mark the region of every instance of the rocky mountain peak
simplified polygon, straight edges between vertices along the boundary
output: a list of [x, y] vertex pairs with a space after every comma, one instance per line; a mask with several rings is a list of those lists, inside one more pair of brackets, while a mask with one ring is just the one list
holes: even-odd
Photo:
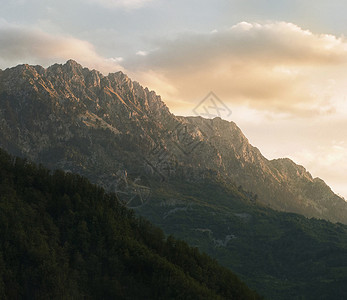
[[83, 69], [82, 65], [81, 65], [74, 60], [73, 59], [69, 59], [65, 64], [64, 66], [69, 67], [67, 68], [78, 69]]
[[70, 59], [65, 64], [61, 65], [62, 70], [66, 73], [70, 75], [71, 77], [76, 76], [83, 78], [90, 72], [90, 70], [86, 68], [83, 68], [82, 65], [81, 65], [75, 61]]
[[267, 160], [257, 148], [253, 147], [236, 124], [219, 118], [207, 119], [200, 117], [177, 117], [172, 114], [159, 95], [135, 82], [122, 72], [111, 73], [107, 77], [97, 71], [84, 68], [72, 59], [63, 65], [56, 64], [45, 69], [39, 66], [22, 65], [0, 72], [0, 146], [17, 155], [25, 156], [54, 168], [58, 167], [80, 173], [109, 189], [113, 189], [115, 177], [118, 171], [140, 172], [147, 168], [161, 179], [169, 180], [171, 176], [181, 176], [190, 181], [199, 180], [207, 173], [242, 186], [246, 190], [258, 195], [258, 201], [278, 210], [298, 212], [310, 217], [317, 217], [347, 223], [347, 204], [330, 190], [323, 181], [315, 179], [301, 166], [288, 159]]
[[271, 164], [283, 175], [287, 178], [298, 178], [296, 177], [307, 179], [305, 180], [313, 181], [313, 177], [311, 175], [303, 166], [295, 164], [291, 159], [287, 158], [279, 158], [281, 159], [277, 159], [271, 160]]
[[40, 66], [32, 66], [25, 64], [12, 68], [6, 70], [1, 84], [4, 84], [4, 90], [11, 90], [14, 94], [16, 89], [17, 91], [30, 90], [40, 91], [52, 95], [57, 95], [62, 99], [75, 99], [79, 101], [83, 99], [87, 100], [86, 105], [92, 102], [97, 103], [113, 98], [120, 102], [124, 103], [137, 113], [142, 110], [142, 114], [165, 115], [170, 113], [164, 102], [154, 92], [142, 87], [138, 82], [131, 81], [129, 77], [121, 71], [110, 74], [106, 77], [96, 70], [91, 70], [83, 67], [74, 60], [69, 60], [64, 64], [54, 64], [46, 69]]

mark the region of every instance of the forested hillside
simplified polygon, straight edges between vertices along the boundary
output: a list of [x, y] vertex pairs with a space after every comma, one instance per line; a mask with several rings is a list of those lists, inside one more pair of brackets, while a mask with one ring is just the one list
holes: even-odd
[[342, 300], [347, 299], [347, 226], [340, 223], [335, 224], [324, 220], [310, 219], [297, 214], [278, 212], [258, 203], [256, 195], [245, 191], [242, 187], [208, 178], [195, 182], [188, 182], [178, 179], [156, 185], [152, 183], [152, 198], [143, 205], [136, 208], [137, 212], [159, 226], [167, 233], [184, 240], [215, 258], [223, 265], [231, 269], [250, 287], [256, 290], [268, 299], [279, 300], [307, 299]]
[[0, 299], [261, 299], [258, 295], [249, 289], [230, 271], [220, 266], [212, 259], [186, 244], [171, 237], [165, 238], [162, 231], [145, 220], [134, 216], [133, 212], [122, 205], [114, 194], [105, 193], [103, 189], [92, 184], [86, 179], [78, 175], [57, 171], [53, 173], [42, 167], [38, 167], [28, 161], [10, 156], [1, 149], [0, 154]]

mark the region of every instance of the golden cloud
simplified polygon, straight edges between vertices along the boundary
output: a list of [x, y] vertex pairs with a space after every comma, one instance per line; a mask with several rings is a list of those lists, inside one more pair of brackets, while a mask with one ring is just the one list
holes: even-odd
[[[226, 30], [203, 33], [184, 33], [173, 39], [158, 40], [151, 46], [157, 50], [147, 51], [147, 56], [139, 56], [128, 62], [126, 66], [139, 81], [149, 86], [165, 96], [170, 106], [175, 110], [175, 101], [190, 102], [195, 100], [212, 90], [225, 101], [240, 104], [247, 104], [260, 109], [270, 109], [304, 115], [322, 113], [321, 109], [312, 109], [326, 102], [329, 96], [325, 88], [332, 79], [342, 85], [344, 78], [341, 71], [347, 61], [347, 43], [344, 38], [326, 34], [315, 34], [296, 25], [291, 23], [280, 22], [263, 24], [242, 22]], [[146, 74], [150, 70], [150, 79]], [[158, 74], [159, 79], [155, 79], [155, 74]], [[333, 111], [326, 108], [325, 112]]]

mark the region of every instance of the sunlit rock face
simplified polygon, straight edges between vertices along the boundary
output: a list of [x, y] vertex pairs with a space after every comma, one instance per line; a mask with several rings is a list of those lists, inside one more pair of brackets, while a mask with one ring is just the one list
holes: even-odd
[[52, 168], [57, 168], [80, 173], [110, 190], [116, 189], [122, 180], [131, 180], [131, 176], [147, 176], [153, 180], [164, 181], [178, 176], [192, 182], [208, 177], [230, 181], [257, 195], [257, 201], [278, 210], [300, 213], [309, 216], [347, 223], [347, 206], [345, 201], [333, 193], [322, 180], [313, 178], [303, 167], [297, 165], [289, 159], [267, 160], [258, 149], [252, 146], [235, 123], [226, 121], [219, 118], [209, 119], [198, 117], [178, 117], [173, 115], [158, 95], [137, 83], [132, 81], [122, 72], [113, 73], [105, 76], [97, 71], [85, 68], [71, 60], [63, 65], [56, 64], [46, 69], [39, 66], [20, 65], [0, 72], [0, 146], [13, 154], [23, 156]]

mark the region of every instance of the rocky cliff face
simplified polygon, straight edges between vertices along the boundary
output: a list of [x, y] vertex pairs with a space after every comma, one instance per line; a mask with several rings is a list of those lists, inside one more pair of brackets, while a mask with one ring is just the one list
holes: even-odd
[[205, 139], [213, 148], [217, 150], [222, 163], [224, 174], [234, 182], [241, 185], [246, 190], [251, 191], [259, 196], [259, 201], [277, 210], [300, 213], [310, 217], [324, 218], [335, 221], [347, 222], [347, 203], [342, 199], [333, 193], [329, 187], [320, 178], [312, 178], [311, 174], [302, 166], [296, 164], [287, 158], [272, 160], [268, 160], [261, 154], [259, 150], [251, 145], [236, 124], [218, 119], [208, 120], [201, 118], [184, 118], [184, 119], [200, 128], [207, 128], [204, 124], [208, 123], [210, 131], [205, 130]]
[[69, 61], [64, 65], [54, 65], [46, 69], [39, 66], [22, 65], [0, 72], [0, 146], [10, 152], [44, 164], [51, 168], [60, 168], [80, 173], [111, 190], [118, 190], [122, 182], [126, 186], [129, 174], [144, 174], [157, 180], [169, 180], [174, 176], [184, 177], [187, 181], [195, 181], [202, 177], [211, 176], [234, 182], [245, 189], [258, 195], [258, 201], [279, 210], [296, 212], [309, 216], [347, 223], [347, 205], [345, 201], [334, 194], [322, 180], [313, 178], [304, 168], [287, 159], [267, 160], [256, 147], [251, 146], [236, 124], [216, 118], [212, 120], [199, 117], [177, 117], [171, 114], [159, 96], [131, 80], [121, 72], [104, 76], [97, 71], [84, 68], [74, 61]]

